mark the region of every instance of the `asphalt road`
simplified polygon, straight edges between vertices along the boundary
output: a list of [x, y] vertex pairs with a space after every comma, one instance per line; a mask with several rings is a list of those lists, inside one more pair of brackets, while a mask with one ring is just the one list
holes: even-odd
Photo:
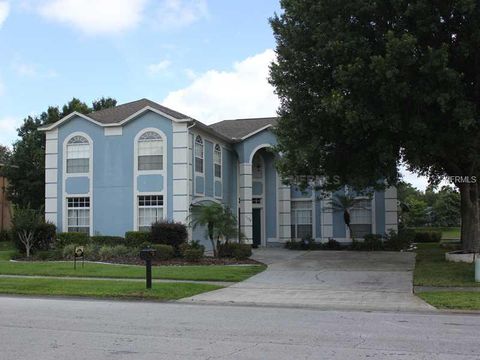
[[152, 359], [260, 359], [264, 360], [335, 359], [480, 359], [480, 315], [471, 315], [432, 313], [421, 313], [329, 311], [306, 309], [161, 303], [47, 299], [12, 297], [0, 297], [0, 360], [34, 359], [39, 360], [66, 359], [70, 360], [133, 359], [137, 360]]

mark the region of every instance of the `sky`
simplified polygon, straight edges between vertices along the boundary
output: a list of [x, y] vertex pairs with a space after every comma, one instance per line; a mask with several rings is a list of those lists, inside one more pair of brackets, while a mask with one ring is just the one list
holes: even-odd
[[[26, 116], [39, 114], [52, 105], [62, 106], [74, 96], [88, 103], [103, 96], [111, 96], [121, 103], [148, 98], [209, 124], [226, 119], [252, 117], [275, 116], [279, 102], [267, 80], [269, 64], [275, 59], [275, 41], [267, 18], [281, 11], [278, 0], [21, 0], [0, 0], [0, 144], [10, 146], [16, 139], [16, 130]], [[402, 169], [405, 179], [420, 189], [424, 189], [427, 181]]]

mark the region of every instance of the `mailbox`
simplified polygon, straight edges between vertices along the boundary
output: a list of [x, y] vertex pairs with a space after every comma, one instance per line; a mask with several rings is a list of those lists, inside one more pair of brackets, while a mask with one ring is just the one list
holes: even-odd
[[145, 261], [146, 269], [146, 288], [149, 289], [152, 287], [152, 279], [151, 266], [151, 262], [156, 253], [155, 249], [149, 248], [145, 248], [140, 251], [140, 258]]
[[145, 248], [140, 251], [140, 258], [145, 261], [152, 260], [156, 253], [156, 250], [151, 248]]

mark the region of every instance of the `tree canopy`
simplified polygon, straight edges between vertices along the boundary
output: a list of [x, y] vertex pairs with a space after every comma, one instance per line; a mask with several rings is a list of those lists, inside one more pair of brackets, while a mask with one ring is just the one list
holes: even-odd
[[461, 0], [446, 2], [433, 2], [426, 0], [373, 1], [361, 0], [281, 0], [283, 13], [273, 16], [271, 23], [277, 43], [277, 62], [271, 65], [271, 80], [281, 101], [277, 133], [279, 150], [283, 155], [277, 166], [285, 178], [301, 175], [322, 176], [322, 188], [334, 190], [345, 184], [358, 188], [378, 187], [380, 178], [387, 185], [396, 185], [399, 179], [398, 166], [402, 162], [418, 174], [428, 176], [434, 185], [446, 176], [462, 176], [455, 183], [462, 196], [462, 242], [465, 250], [478, 250], [480, 237], [479, 187], [468, 180], [480, 174], [480, 164], [477, 160], [480, 148], [480, 4], [474, 0]]
[[97, 110], [110, 107], [115, 106], [116, 100], [109, 98], [103, 98], [93, 102], [93, 108], [91, 108], [85, 103], [74, 97], [70, 102], [61, 107], [55, 106], [48, 107], [46, 111], [37, 116], [29, 116], [25, 118], [21, 127], [17, 130], [19, 139], [13, 144], [13, 148], [4, 171], [9, 181], [8, 192], [10, 200], [17, 205], [24, 208], [30, 207], [37, 210], [41, 209], [44, 205], [45, 185], [45, 171], [44, 167], [45, 157], [45, 135], [37, 130], [40, 126], [53, 123], [59, 120], [65, 116], [75, 111], [85, 114], [91, 112], [95, 106]]

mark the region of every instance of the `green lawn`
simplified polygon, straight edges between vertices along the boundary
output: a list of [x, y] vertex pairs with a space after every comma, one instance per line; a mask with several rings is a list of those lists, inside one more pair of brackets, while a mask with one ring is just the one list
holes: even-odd
[[444, 253], [449, 250], [441, 248], [437, 243], [429, 243], [427, 244], [418, 244], [415, 269], [414, 274], [414, 285], [421, 286], [457, 286], [468, 287], [480, 286], [480, 283], [474, 282], [474, 264], [446, 262]]
[[7, 260], [11, 259], [11, 256], [15, 253], [15, 249], [14, 245], [10, 242], [0, 242], [0, 260]]
[[[76, 270], [73, 269], [73, 262], [20, 262], [0, 261], [0, 274], [17, 275], [62, 276], [120, 278], [145, 278], [145, 266], [117, 265], [86, 263], [84, 268], [77, 266]], [[159, 279], [213, 281], [230, 281], [235, 282], [244, 280], [264, 270], [265, 266], [256, 265], [248, 266], [233, 266], [211, 265], [209, 266], [154, 266], [152, 269], [152, 274], [154, 278]]]
[[442, 239], [460, 239], [460, 227], [418, 227], [413, 229], [420, 232], [429, 231], [438, 231], [442, 232]]
[[107, 298], [134, 299], [174, 300], [221, 288], [222, 287], [204, 284], [186, 283], [154, 283], [151, 290], [146, 290], [144, 282], [122, 281], [94, 280], [73, 280], [51, 279], [10, 279], [4, 278], [0, 280], [0, 293], [5, 294], [36, 295], [61, 296], [74, 296]]
[[477, 310], [480, 310], [480, 292], [424, 292], [415, 294], [432, 305], [438, 308], [443, 309]]

